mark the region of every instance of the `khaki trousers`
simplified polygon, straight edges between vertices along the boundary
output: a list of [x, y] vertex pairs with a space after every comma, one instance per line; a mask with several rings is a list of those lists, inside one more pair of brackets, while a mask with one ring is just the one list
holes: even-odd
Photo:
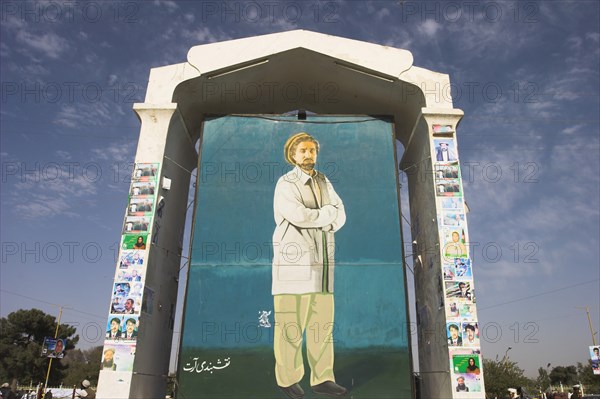
[[307, 360], [311, 369], [310, 384], [314, 386], [326, 381], [335, 381], [333, 370], [334, 356], [334, 340], [333, 336], [334, 322], [334, 299], [332, 293], [315, 293], [311, 294], [287, 294], [274, 296], [275, 327], [274, 332], [274, 352], [276, 364], [275, 371], [277, 383], [280, 387], [288, 387], [300, 381], [304, 375], [304, 367], [302, 353], [303, 335], [306, 331]]

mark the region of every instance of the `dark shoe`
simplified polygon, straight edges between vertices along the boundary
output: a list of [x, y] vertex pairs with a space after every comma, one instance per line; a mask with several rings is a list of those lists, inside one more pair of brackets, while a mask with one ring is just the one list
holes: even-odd
[[288, 387], [280, 387], [278, 388], [290, 398], [293, 399], [300, 399], [304, 398], [304, 392], [300, 385], [297, 383], [294, 384]]
[[312, 389], [314, 393], [319, 394], [325, 395], [331, 397], [341, 397], [346, 395], [347, 389], [339, 385], [332, 381], [327, 381], [320, 384], [313, 386]]

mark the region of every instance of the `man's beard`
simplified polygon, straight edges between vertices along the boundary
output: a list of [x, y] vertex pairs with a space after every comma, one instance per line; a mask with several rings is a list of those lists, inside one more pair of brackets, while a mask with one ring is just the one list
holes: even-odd
[[299, 166], [303, 169], [308, 170], [313, 170], [315, 166], [315, 163], [312, 161], [305, 161]]

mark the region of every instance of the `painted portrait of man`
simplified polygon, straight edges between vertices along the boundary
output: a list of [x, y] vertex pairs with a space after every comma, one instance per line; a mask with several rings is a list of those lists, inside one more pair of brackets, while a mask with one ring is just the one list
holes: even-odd
[[333, 370], [334, 350], [333, 340], [329, 338], [333, 331], [334, 319], [334, 235], [346, 222], [345, 206], [326, 176], [314, 169], [320, 149], [318, 141], [306, 132], [300, 132], [290, 137], [284, 145], [284, 157], [294, 168], [279, 179], [275, 188], [274, 203], [275, 231], [273, 237], [273, 248], [272, 293], [274, 297], [275, 331], [274, 339], [275, 373], [278, 386], [290, 398], [300, 397], [304, 392], [299, 383], [304, 375], [302, 348], [303, 341], [302, 336], [309, 325], [316, 324], [329, 327], [329, 331], [325, 331], [318, 338], [305, 340], [311, 373], [310, 382], [313, 392], [338, 396], [346, 394], [346, 389], [336, 383]]

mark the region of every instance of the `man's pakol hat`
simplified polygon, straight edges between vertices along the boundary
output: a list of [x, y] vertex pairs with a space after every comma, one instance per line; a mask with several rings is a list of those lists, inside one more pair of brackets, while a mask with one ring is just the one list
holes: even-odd
[[306, 132], [302, 132], [292, 135], [294, 136], [289, 137], [284, 146], [284, 158], [290, 165], [295, 165], [291, 152], [291, 148], [293, 147], [295, 143], [302, 139], [308, 139], [315, 142], [317, 149], [317, 154], [319, 151], [319, 144], [317, 140]]

